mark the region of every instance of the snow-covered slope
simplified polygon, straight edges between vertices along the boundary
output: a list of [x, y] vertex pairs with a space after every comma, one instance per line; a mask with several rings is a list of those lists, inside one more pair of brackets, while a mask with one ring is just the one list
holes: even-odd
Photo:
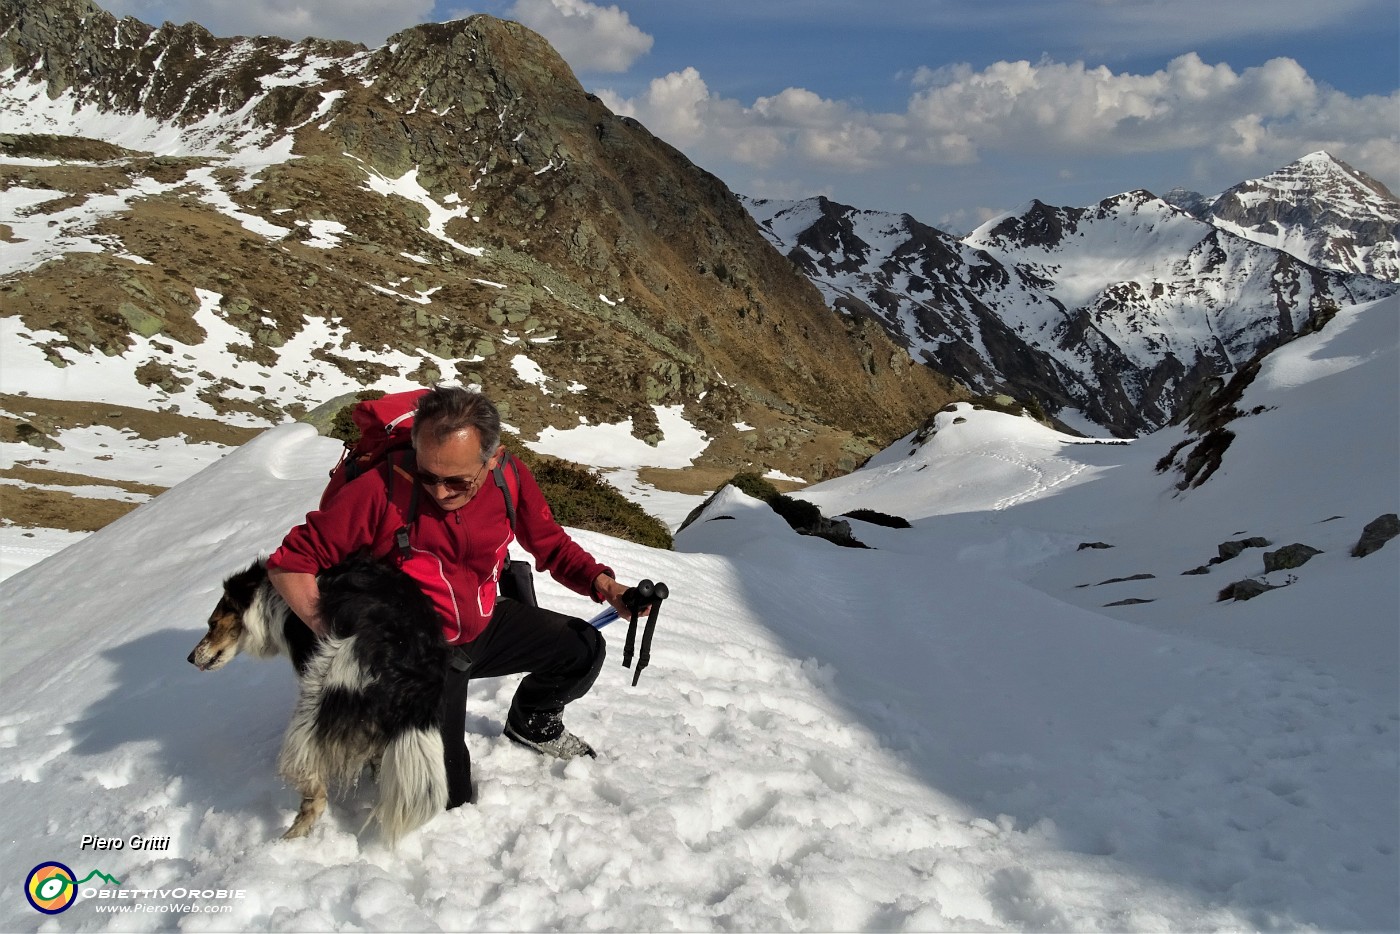
[[[1299, 651], [1308, 662], [1345, 661], [1344, 680], [1393, 686], [1398, 621], [1392, 610], [1400, 590], [1400, 546], [1361, 560], [1348, 556], [1366, 524], [1400, 505], [1400, 300], [1392, 298], [1344, 310], [1322, 330], [1271, 352], [1236, 407], [1244, 414], [1228, 423], [1235, 437], [1210, 479], [1183, 492], [1163, 463], [1195, 437], [1187, 427], [1170, 428], [1130, 443], [1069, 437], [1025, 419], [962, 407], [938, 414], [932, 435], [896, 444], [854, 474], [805, 489], [801, 494], [831, 515], [861, 506], [924, 520], [969, 555], [984, 549], [1013, 576], [1070, 603], [1130, 621], [1268, 651]], [[1264, 573], [1262, 553], [1297, 542], [1324, 552], [1297, 570]], [[1216, 596], [1225, 585], [1247, 577], [1289, 587], [1245, 603], [1220, 603]], [[1272, 543], [1215, 565], [1219, 543], [1256, 536]], [[1113, 547], [1078, 549], [1093, 541]]]
[[[54, 923], [15, 898], [0, 906], [4, 929], [348, 930], [353, 929], [1022, 930], [1395, 929], [1397, 910], [1397, 547], [1355, 560], [1340, 548], [1374, 512], [1396, 509], [1396, 302], [1354, 308], [1272, 358], [1247, 400], [1267, 409], [1247, 419], [1216, 476], [1184, 494], [1152, 466], [1174, 433], [1127, 444], [1087, 444], [1008, 416], [964, 407], [942, 414], [930, 441], [897, 445], [862, 470], [809, 492], [827, 511], [862, 506], [910, 516], [912, 530], [853, 523], [872, 551], [852, 551], [794, 535], [764, 508], [728, 490], [664, 553], [582, 532], [579, 539], [630, 578], [664, 579], [671, 587], [650, 667], [635, 690], [613, 656], [593, 692], [570, 709], [569, 724], [604, 752], [597, 762], [545, 763], [498, 736], [515, 679], [477, 682], [468, 709], [480, 803], [442, 815], [391, 853], [361, 827], [370, 793], [361, 788], [338, 800], [308, 840], [279, 842], [296, 800], [272, 773], [293, 690], [286, 663], [241, 659], [220, 673], [199, 673], [185, 662], [225, 574], [271, 546], [316, 498], [335, 445], [299, 425], [276, 427], [99, 533], [0, 584], [8, 647], [0, 663], [1, 773], [0, 874], [17, 881], [45, 860], [115, 876], [140, 916], [108, 916], [99, 884]], [[1173, 576], [1244, 532], [1312, 542], [1325, 549], [1288, 586], [1245, 603], [1214, 603], [1210, 590], [1237, 570], [1227, 562], [1204, 576]], [[170, 838], [168, 851], [82, 849], [81, 835]], [[541, 580], [544, 602], [585, 615], [592, 605]], [[1129, 567], [1158, 577], [1077, 590]], [[169, 895], [174, 888], [242, 892], [241, 897]], [[1259, 574], [1257, 550], [1233, 560], [1241, 574]], [[177, 914], [189, 906], [228, 906], [228, 914]], [[1104, 608], [1125, 594], [1158, 602]], [[1102, 540], [1117, 547], [1076, 551], [1077, 542]]]

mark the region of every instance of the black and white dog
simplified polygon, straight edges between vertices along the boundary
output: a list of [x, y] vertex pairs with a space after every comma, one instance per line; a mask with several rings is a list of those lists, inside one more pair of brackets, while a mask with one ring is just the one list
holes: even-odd
[[444, 810], [448, 798], [439, 708], [449, 658], [447, 646], [434, 610], [417, 585], [405, 573], [367, 557], [355, 557], [319, 575], [321, 615], [333, 635], [318, 641], [270, 584], [264, 558], [224, 581], [224, 594], [208, 620], [208, 631], [187, 658], [204, 672], [221, 668], [240, 652], [266, 658], [281, 654], [289, 656], [299, 678], [299, 697], [279, 755], [279, 773], [303, 795], [298, 815], [284, 838], [305, 836], [325, 810], [329, 785], [353, 783], [367, 764], [377, 766], [378, 801], [369, 819], [377, 820], [391, 845]]

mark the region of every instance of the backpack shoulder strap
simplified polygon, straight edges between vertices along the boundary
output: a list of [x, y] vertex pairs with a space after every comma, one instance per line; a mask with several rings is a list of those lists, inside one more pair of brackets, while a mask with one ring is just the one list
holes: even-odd
[[[502, 493], [511, 531], [515, 533], [516, 523], [516, 499], [518, 499], [519, 481], [519, 470], [515, 461], [507, 452], [500, 463], [492, 470], [494, 481]], [[513, 494], [505, 475], [504, 467], [509, 467], [515, 479], [515, 491]]]
[[386, 496], [392, 505], [396, 475], [399, 476], [411, 485], [411, 489], [407, 511], [404, 517], [404, 524], [395, 532], [395, 543], [401, 560], [407, 560], [410, 556], [410, 530], [416, 517], [420, 487], [412, 473], [404, 466], [408, 456], [406, 452], [402, 457], [389, 456], [386, 460], [387, 469], [386, 480]]

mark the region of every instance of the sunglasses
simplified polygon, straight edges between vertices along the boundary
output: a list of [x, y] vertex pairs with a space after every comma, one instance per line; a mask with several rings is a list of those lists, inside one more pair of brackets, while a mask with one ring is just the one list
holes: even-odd
[[441, 486], [453, 493], [463, 493], [471, 490], [488, 465], [484, 462], [481, 468], [473, 477], [458, 476], [450, 477], [441, 477], [421, 469], [414, 470], [416, 479], [429, 489]]

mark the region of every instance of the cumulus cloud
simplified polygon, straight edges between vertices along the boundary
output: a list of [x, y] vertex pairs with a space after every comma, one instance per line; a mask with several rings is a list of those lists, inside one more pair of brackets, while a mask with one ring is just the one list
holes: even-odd
[[1352, 97], [1317, 84], [1295, 60], [1281, 57], [1239, 72], [1227, 64], [1209, 64], [1192, 52], [1149, 74], [1122, 73], [1081, 63], [1001, 61], [979, 70], [965, 64], [920, 71], [911, 78], [911, 93], [902, 112], [875, 113], [795, 87], [747, 104], [715, 95], [694, 67], [653, 80], [645, 93], [629, 99], [603, 95], [613, 109], [636, 117], [697, 160], [736, 163], [762, 170], [778, 165], [858, 172], [904, 166], [972, 164], [988, 157], [1067, 160], [1169, 153], [1231, 161], [1245, 169], [1277, 167], [1315, 149], [1326, 149], [1384, 179], [1400, 179], [1400, 144], [1392, 134], [1400, 95]]
[[1115, 74], [1105, 67], [1087, 68], [1081, 63], [998, 62], [977, 73], [965, 66], [922, 74], [916, 79], [924, 86], [910, 98], [907, 115], [912, 125], [938, 132], [958, 127], [981, 148], [1033, 145], [1043, 150], [1072, 153], [1117, 154], [1216, 146], [1223, 149], [1240, 144], [1238, 133], [1229, 129], [1241, 120], [1261, 124], [1304, 119], [1316, 113], [1321, 91], [1301, 67], [1289, 59], [1277, 59], [1239, 74], [1227, 65], [1208, 65], [1193, 53], [1174, 59], [1165, 69], [1149, 75]]
[[580, 71], [621, 72], [628, 70], [636, 60], [651, 50], [653, 38], [632, 24], [627, 13], [616, 6], [601, 6], [581, 0], [516, 0], [508, 16], [543, 35], [574, 69]]

